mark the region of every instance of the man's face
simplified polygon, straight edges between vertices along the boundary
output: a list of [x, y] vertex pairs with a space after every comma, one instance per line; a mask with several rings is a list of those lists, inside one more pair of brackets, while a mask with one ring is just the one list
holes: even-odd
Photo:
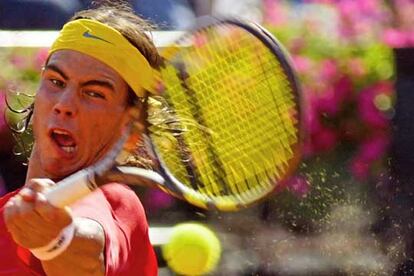
[[35, 144], [30, 162], [38, 162], [37, 167], [50, 178], [61, 178], [71, 173], [94, 163], [101, 158], [108, 151], [119, 136], [128, 119], [127, 104], [128, 86], [118, 73], [103, 63], [87, 55], [72, 50], [61, 50], [52, 54], [42, 74], [40, 85], [35, 100], [33, 119], [33, 125], [35, 140]]

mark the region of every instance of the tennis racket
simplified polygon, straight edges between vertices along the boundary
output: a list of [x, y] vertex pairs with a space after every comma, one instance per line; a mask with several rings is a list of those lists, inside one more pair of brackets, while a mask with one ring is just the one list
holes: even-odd
[[[47, 196], [51, 203], [58, 206], [66, 206], [104, 184], [115, 181], [133, 185], [145, 185], [159, 188], [192, 204], [203, 208], [231, 211], [246, 207], [268, 195], [295, 170], [299, 161], [301, 134], [301, 100], [298, 82], [287, 53], [276, 39], [258, 24], [232, 19], [221, 20], [203, 18], [193, 30], [187, 32], [161, 53], [166, 61], [161, 71], [162, 83], [162, 96], [148, 98], [147, 106], [148, 114], [146, 132], [142, 137], [142, 127], [137, 123], [132, 125], [131, 130], [125, 133], [106, 157], [92, 167], [88, 167], [61, 181]], [[136, 167], [130, 157], [137, 154], [136, 144], [144, 139], [156, 164], [153, 170]]]

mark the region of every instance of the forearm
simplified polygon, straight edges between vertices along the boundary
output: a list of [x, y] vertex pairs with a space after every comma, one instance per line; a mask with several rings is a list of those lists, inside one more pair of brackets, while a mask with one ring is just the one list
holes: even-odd
[[60, 276], [71, 275], [81, 276], [82, 275], [105, 275], [104, 247], [105, 243], [104, 232], [101, 226], [95, 221], [83, 218], [74, 218], [75, 230], [75, 235], [69, 247], [62, 253], [53, 259], [48, 261], [42, 261], [43, 268], [48, 276], [56, 275]]

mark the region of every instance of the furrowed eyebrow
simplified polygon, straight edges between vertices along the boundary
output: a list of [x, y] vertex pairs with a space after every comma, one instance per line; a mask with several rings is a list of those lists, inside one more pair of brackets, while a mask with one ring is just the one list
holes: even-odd
[[[83, 83], [82, 82], [82, 86], [94, 86], [92, 85], [101, 86], [107, 88], [113, 91], [115, 91], [115, 87], [114, 86], [111, 82], [102, 80], [91, 80]], [[59, 74], [63, 79], [68, 80], [69, 78], [59, 67], [53, 64], [49, 64], [44, 67], [44, 70], [50, 70], [55, 72]]]
[[82, 86], [94, 86], [92, 85], [101, 86], [107, 88], [115, 92], [115, 88], [113, 84], [110, 82], [102, 80], [90, 80], [83, 83], [82, 82]]
[[55, 72], [59, 74], [66, 80], [68, 80], [68, 76], [57, 66], [53, 64], [47, 64], [44, 68], [44, 70], [50, 70]]

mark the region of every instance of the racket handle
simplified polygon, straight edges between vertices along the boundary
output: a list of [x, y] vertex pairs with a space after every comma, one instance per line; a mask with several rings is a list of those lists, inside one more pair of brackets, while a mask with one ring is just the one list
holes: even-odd
[[85, 169], [75, 173], [68, 177], [58, 182], [53, 189], [46, 193], [46, 199], [54, 206], [62, 208], [71, 204], [87, 195], [97, 188], [97, 186], [93, 180], [94, 178], [94, 174], [92, 170]]

